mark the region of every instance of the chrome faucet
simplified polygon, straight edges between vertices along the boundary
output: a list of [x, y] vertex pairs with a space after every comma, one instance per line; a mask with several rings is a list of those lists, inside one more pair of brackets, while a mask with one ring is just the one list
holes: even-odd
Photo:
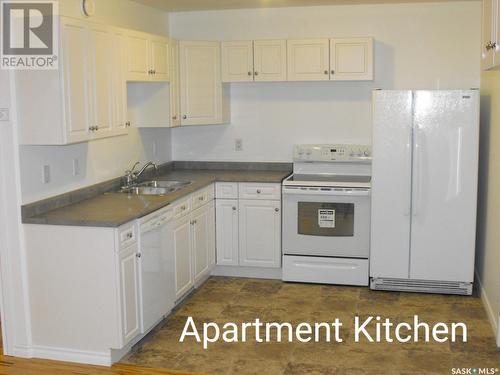
[[151, 161], [148, 161], [139, 171], [135, 172], [135, 168], [140, 164], [140, 162], [136, 162], [130, 170], [125, 171], [125, 175], [126, 183], [127, 186], [130, 186], [136, 183], [140, 177], [145, 171], [148, 167], [152, 166], [155, 170], [155, 173], [159, 172], [158, 171], [158, 165]]

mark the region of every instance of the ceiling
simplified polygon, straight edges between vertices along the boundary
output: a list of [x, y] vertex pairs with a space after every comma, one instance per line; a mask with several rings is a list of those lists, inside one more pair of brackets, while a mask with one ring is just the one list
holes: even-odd
[[138, 3], [164, 10], [171, 12], [210, 10], [233, 9], [268, 8], [281, 7], [306, 6], [334, 5], [345, 4], [364, 4], [387, 3], [422, 2], [431, 2], [440, 0], [132, 0]]

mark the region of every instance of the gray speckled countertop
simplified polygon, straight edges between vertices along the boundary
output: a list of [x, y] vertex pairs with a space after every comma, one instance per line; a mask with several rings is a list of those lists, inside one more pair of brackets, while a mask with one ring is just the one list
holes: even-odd
[[250, 182], [279, 183], [292, 172], [288, 171], [260, 170], [174, 170], [163, 174], [153, 179], [162, 180], [175, 180], [192, 181], [193, 183], [173, 193], [162, 196], [142, 195], [130, 195], [122, 193], [104, 193], [88, 199], [40, 214], [23, 218], [23, 223], [30, 224], [39, 224], [104, 227], [117, 227], [130, 221], [144, 216], [170, 204], [178, 199], [204, 187], [214, 182]]

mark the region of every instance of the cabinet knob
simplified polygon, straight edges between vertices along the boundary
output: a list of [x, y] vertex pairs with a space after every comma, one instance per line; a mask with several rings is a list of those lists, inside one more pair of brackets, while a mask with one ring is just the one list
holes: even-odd
[[324, 73], [326, 75], [328, 75], [329, 74], [328, 70], [325, 70]]
[[152, 74], [155, 75], [156, 74], [156, 70], [152, 70]]
[[331, 70], [330, 74], [333, 75], [335, 74], [335, 71], [333, 70]]
[[494, 42], [489, 41], [486, 45], [486, 50], [490, 50], [496, 48], [496, 43]]
[[187, 119], [187, 115], [183, 115], [183, 119]]
[[255, 76], [258, 76], [259, 73], [256, 71], [254, 73]]
[[257, 194], [260, 194], [262, 192], [260, 191], [262, 190], [258, 189], [256, 190]]
[[94, 131], [95, 129], [96, 128], [92, 126], [90, 127], [89, 128], [90, 131]]
[[127, 121], [126, 124], [127, 127], [130, 127], [131, 125], [130, 121]]
[[139, 258], [141, 258], [141, 253], [136, 253], [136, 257]]
[[237, 207], [236, 209], [236, 206], [233, 206], [232, 209], [234, 211], [236, 211]]
[[251, 76], [252, 74], [252, 72], [250, 70], [248, 73], [248, 76]]
[[150, 74], [152, 74], [152, 70], [150, 70], [152, 69], [148, 70], [148, 74], [152, 75]]
[[99, 126], [95, 126], [95, 127], [96, 132], [99, 128]]
[[279, 208], [275, 208], [275, 212], [279, 212], [281, 210]]
[[172, 116], [173, 121], [174, 120], [177, 120], [177, 116]]

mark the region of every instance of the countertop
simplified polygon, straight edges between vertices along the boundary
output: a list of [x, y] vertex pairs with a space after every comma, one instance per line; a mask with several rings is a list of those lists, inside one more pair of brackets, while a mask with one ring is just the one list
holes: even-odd
[[204, 187], [214, 182], [248, 182], [279, 183], [292, 172], [288, 171], [234, 170], [175, 170], [160, 175], [152, 179], [165, 180], [174, 180], [193, 181], [191, 184], [175, 192], [163, 196], [141, 195], [130, 195], [123, 193], [104, 193], [91, 198], [34, 216], [23, 218], [23, 223], [32, 224], [66, 225], [75, 226], [117, 227], [133, 220], [144, 216], [170, 204], [178, 199]]

